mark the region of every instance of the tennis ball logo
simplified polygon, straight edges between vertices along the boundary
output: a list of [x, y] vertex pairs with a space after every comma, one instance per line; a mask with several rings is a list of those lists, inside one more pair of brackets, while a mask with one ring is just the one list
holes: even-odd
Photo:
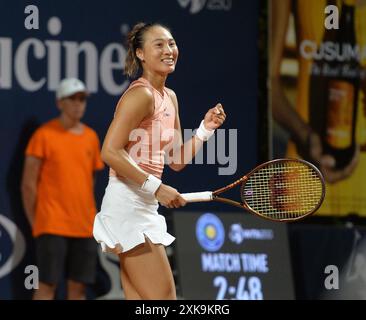
[[206, 227], [206, 236], [210, 239], [214, 239], [216, 236], [216, 232], [217, 234], [215, 227], [211, 225], [210, 225]]
[[201, 216], [197, 221], [196, 226], [196, 237], [200, 245], [204, 250], [209, 251], [216, 251], [220, 249], [224, 243], [225, 239], [225, 232], [224, 227], [220, 219], [215, 215], [211, 213], [206, 213]]

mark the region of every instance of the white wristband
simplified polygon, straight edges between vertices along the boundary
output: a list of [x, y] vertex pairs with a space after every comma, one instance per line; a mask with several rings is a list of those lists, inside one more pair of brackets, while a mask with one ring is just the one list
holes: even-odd
[[152, 194], [154, 195], [157, 190], [161, 184], [162, 182], [161, 180], [150, 174], [149, 174], [147, 178], [141, 187], [141, 190]]
[[202, 120], [199, 127], [196, 132], [196, 135], [200, 140], [205, 141], [206, 141], [214, 134], [215, 130], [207, 130], [204, 125], [204, 120]]

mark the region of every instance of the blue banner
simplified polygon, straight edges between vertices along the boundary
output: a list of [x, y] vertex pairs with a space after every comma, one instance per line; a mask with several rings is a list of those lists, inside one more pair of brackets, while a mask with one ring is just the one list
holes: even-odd
[[[166, 169], [164, 180], [182, 192], [187, 192], [223, 186], [246, 172], [257, 163], [257, 113], [256, 109], [257, 93], [257, 27], [259, 2], [232, 0], [188, 0], [123, 1], [119, 0], [95, 1], [75, 0], [71, 2], [57, 1], [15, 1], [3, 0], [0, 15], [0, 147], [2, 160], [0, 164], [0, 299], [30, 298], [31, 292], [24, 287], [26, 265], [34, 264], [34, 250], [30, 230], [21, 204], [20, 187], [25, 147], [31, 135], [39, 125], [58, 115], [54, 92], [62, 78], [73, 76], [79, 78], [85, 82], [91, 94], [83, 121], [97, 131], [102, 142], [112, 118], [117, 101], [130, 82], [122, 73], [127, 50], [125, 43], [126, 35], [133, 25], [140, 21], [160, 22], [170, 27], [180, 52], [176, 72], [169, 77], [167, 85], [176, 91], [179, 103], [182, 128], [196, 129], [207, 110], [219, 102], [223, 104], [227, 114], [227, 119], [222, 130], [203, 152], [203, 160], [187, 167], [183, 175]], [[96, 198], [99, 206], [107, 181], [107, 169], [97, 177]], [[219, 153], [217, 145], [225, 145], [224, 152]], [[200, 208], [200, 205], [192, 205], [191, 209]], [[97, 289], [95, 295], [100, 295]]]

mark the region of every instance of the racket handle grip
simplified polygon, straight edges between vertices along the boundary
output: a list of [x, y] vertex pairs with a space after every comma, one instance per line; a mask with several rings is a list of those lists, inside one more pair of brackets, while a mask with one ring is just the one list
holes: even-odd
[[182, 193], [181, 196], [188, 202], [203, 202], [210, 201], [213, 199], [212, 192], [208, 191], [204, 192], [200, 192], [186, 193]]

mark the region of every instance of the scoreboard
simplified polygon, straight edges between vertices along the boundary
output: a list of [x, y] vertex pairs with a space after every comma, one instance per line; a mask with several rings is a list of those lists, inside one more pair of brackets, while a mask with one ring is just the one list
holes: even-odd
[[197, 299], [220, 300], [224, 299], [247, 300], [259, 300], [294, 299], [294, 293], [288, 243], [286, 224], [267, 221], [250, 215], [237, 212], [222, 212], [218, 213], [210, 212], [186, 212], [181, 211], [172, 213], [176, 238], [176, 247], [175, 254], [178, 272], [178, 279], [184, 299]]

